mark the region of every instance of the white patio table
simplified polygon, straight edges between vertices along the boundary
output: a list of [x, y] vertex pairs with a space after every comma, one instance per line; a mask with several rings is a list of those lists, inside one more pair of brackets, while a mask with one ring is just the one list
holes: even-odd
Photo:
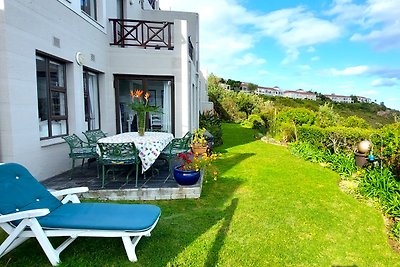
[[99, 139], [97, 143], [126, 143], [133, 142], [138, 150], [139, 154], [142, 164], [142, 173], [143, 173], [150, 168], [162, 151], [174, 137], [171, 133], [157, 132], [145, 132], [145, 136], [141, 136], [136, 132], [128, 132], [120, 134]]

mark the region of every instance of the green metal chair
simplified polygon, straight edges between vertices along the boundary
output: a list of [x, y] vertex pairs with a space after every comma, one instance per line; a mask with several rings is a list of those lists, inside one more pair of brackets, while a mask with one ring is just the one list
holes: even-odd
[[[133, 142], [129, 143], [98, 143], [100, 154], [98, 161], [102, 168], [102, 188], [104, 188], [105, 178], [108, 172], [112, 170], [114, 175], [115, 168], [124, 166], [129, 165], [133, 165], [132, 169], [128, 173], [126, 177], [126, 183], [128, 183], [129, 177], [133, 170], [133, 167], [137, 167], [136, 168], [135, 186], [137, 187], [138, 179], [138, 172], [140, 160], [139, 156], [138, 151]], [[107, 170], [106, 172], [106, 167], [111, 167]]]
[[102, 138], [106, 137], [106, 135], [103, 131], [99, 129], [100, 130], [89, 130], [81, 133], [83, 133], [87, 139], [89, 146], [93, 146], [96, 147], [97, 143], [98, 140]]
[[173, 159], [177, 158], [178, 154], [187, 152], [190, 150], [190, 146], [192, 135], [189, 131], [181, 138], [174, 138], [163, 150], [160, 154], [159, 158], [167, 161], [169, 170], [169, 174], [165, 181], [166, 182], [172, 174], [173, 168], [172, 163]]
[[[69, 145], [70, 149], [69, 157], [72, 159], [72, 168], [70, 172], [70, 178], [71, 180], [73, 176], [73, 172], [75, 165], [75, 160], [80, 159], [82, 160], [82, 167], [85, 159], [97, 158], [99, 156], [96, 152], [96, 147], [91, 146], [86, 142], [85, 142], [79, 138], [76, 134], [72, 134], [72, 135], [62, 137], [67, 143]], [[88, 161], [88, 164], [90, 164], [90, 161]]]

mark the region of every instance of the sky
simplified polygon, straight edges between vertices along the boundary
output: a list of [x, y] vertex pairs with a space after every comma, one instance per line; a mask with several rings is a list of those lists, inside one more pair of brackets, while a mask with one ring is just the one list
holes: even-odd
[[314, 91], [326, 94], [365, 96], [378, 103], [384, 102], [387, 107], [400, 110], [400, 0], [306, 0], [300, 1], [292, 0], [160, 0], [161, 10], [186, 11], [199, 13], [200, 21], [200, 66], [202, 70], [222, 78], [254, 83], [260, 86], [271, 87], [278, 86], [283, 90], [292, 90], [301, 89]]

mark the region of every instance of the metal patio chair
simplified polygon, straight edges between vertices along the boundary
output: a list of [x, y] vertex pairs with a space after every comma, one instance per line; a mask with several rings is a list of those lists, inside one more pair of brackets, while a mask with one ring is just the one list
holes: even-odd
[[[97, 143], [100, 151], [100, 155], [98, 159], [99, 164], [102, 168], [102, 188], [104, 188], [105, 182], [105, 178], [108, 174], [109, 171], [112, 171], [114, 176], [115, 169], [128, 165], [133, 165], [131, 170], [128, 173], [126, 177], [126, 182], [128, 184], [129, 176], [133, 171], [135, 166], [135, 185], [137, 188], [138, 178], [138, 174], [140, 159], [138, 153], [138, 151], [133, 142], [128, 143]], [[105, 169], [108, 167], [108, 170]]]
[[[70, 178], [71, 180], [73, 176], [73, 172], [75, 165], [75, 160], [80, 159], [82, 160], [82, 167], [84, 164], [84, 160], [87, 159], [95, 159], [99, 156], [96, 152], [96, 147], [91, 146], [86, 142], [85, 142], [79, 138], [76, 134], [72, 134], [72, 135], [62, 137], [67, 143], [69, 145], [70, 149], [69, 157], [72, 159], [72, 167], [70, 173]], [[88, 161], [88, 166], [90, 163], [90, 161]]]

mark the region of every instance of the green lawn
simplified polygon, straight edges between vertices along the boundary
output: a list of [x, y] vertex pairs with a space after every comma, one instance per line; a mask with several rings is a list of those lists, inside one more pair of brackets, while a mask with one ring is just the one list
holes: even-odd
[[[151, 237], [142, 239], [137, 246], [138, 263], [130, 263], [127, 259], [121, 240], [108, 238], [80, 238], [61, 254], [62, 266], [400, 266], [400, 255], [393, 251], [389, 246], [382, 216], [376, 209], [367, 205], [340, 191], [338, 186], [339, 176], [330, 170], [294, 157], [283, 147], [271, 145], [253, 139], [253, 131], [233, 124], [224, 124], [224, 145], [218, 149], [224, 154], [222, 159], [218, 161], [221, 173], [219, 180], [204, 185], [201, 200], [178, 200], [153, 202], [162, 208], [162, 216]], [[0, 266], [38, 266], [49, 265], [47, 259], [35, 240], [30, 240], [0, 260]]]

